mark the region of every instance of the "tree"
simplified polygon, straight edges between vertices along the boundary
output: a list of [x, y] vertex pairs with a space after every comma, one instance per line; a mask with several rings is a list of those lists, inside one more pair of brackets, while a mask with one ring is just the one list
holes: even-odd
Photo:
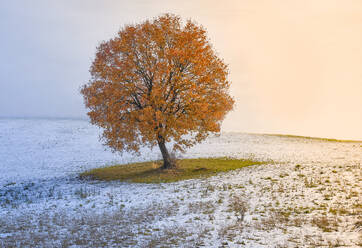
[[90, 68], [91, 78], [89, 82], [81, 88], [86, 107], [90, 109], [88, 113], [92, 124], [100, 126], [103, 130], [102, 138], [113, 151], [139, 152], [140, 145], [152, 147], [158, 145], [163, 157], [163, 168], [169, 168], [175, 166], [166, 147], [166, 143], [172, 141], [174, 151], [181, 151], [203, 140], [212, 132], [219, 132], [221, 123], [227, 112], [233, 108], [234, 101], [228, 93], [229, 86], [227, 65], [217, 56], [208, 39], [204, 28], [190, 20], [183, 24], [180, 17], [172, 14], [166, 14], [151, 20], [147, 20], [142, 23], [123, 27], [114, 38], [103, 42], [98, 46], [95, 58]]

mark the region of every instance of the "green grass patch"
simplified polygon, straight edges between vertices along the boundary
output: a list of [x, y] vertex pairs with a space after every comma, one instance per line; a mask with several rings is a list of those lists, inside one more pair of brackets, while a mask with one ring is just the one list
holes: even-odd
[[80, 175], [81, 178], [87, 178], [108, 181], [114, 180], [127, 181], [141, 183], [159, 183], [172, 182], [189, 179], [214, 176], [218, 173], [242, 168], [247, 166], [265, 164], [266, 162], [255, 161], [247, 159], [217, 158], [199, 158], [197, 159], [183, 159], [177, 161], [177, 167], [173, 169], [169, 169], [165, 170], [161, 169], [162, 161], [154, 161], [121, 165], [117, 165], [93, 169], [85, 172]]

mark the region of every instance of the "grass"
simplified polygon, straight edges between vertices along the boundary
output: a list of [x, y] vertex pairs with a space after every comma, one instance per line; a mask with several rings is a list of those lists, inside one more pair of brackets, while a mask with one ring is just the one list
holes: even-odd
[[330, 142], [338, 142], [355, 143], [362, 143], [362, 141], [360, 140], [345, 140], [341, 139], [325, 138], [316, 137], [306, 136], [295, 135], [281, 134], [264, 134], [262, 135], [270, 136], [286, 138], [297, 138], [313, 140], [323, 141]]
[[122, 165], [118, 165], [94, 169], [85, 172], [80, 175], [81, 178], [88, 178], [109, 181], [114, 180], [127, 181], [141, 183], [164, 183], [190, 179], [204, 177], [209, 177], [221, 172], [225, 172], [241, 168], [252, 165], [265, 164], [266, 162], [255, 161], [247, 159], [217, 158], [200, 158], [196, 159], [187, 159], [177, 160], [177, 168], [164, 170], [161, 169], [162, 161], [154, 161]]

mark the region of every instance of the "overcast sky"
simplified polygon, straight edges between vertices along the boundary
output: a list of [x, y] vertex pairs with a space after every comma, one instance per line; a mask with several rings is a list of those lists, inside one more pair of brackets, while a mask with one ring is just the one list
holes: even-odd
[[339, 138], [362, 139], [362, 0], [280, 0], [206, 1], [189, 0], [177, 1], [168, 0], [148, 1], [144, 0], [116, 1], [106, 0], [50, 1], [46, 0], [20, 1], [13, 0], [0, 2], [0, 116], [27, 117], [62, 117], [85, 118], [86, 111], [78, 88], [89, 80], [89, 69], [98, 42], [112, 38], [124, 24], [139, 22], [166, 12], [178, 14], [184, 19], [191, 18], [207, 28], [211, 41], [219, 54], [229, 66], [232, 84], [231, 93], [235, 98], [237, 106], [227, 117], [223, 126], [223, 131], [236, 131], [266, 133], [281, 133]]

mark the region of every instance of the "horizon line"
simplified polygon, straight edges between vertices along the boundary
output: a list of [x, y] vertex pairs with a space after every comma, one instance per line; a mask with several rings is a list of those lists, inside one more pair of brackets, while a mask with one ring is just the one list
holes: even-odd
[[[305, 139], [316, 140], [332, 142], [336, 142], [357, 143], [362, 143], [362, 140], [356, 139], [343, 139], [327, 137], [321, 137], [305, 135], [296, 134], [278, 133], [251, 132], [245, 131], [235, 131], [232, 130], [228, 131], [221, 131], [218, 133], [239, 133], [257, 135], [262, 135], [279, 137], [284, 138], [301, 138]], [[90, 119], [86, 116], [87, 117], [62, 116], [58, 117], [52, 116], [0, 116], [0, 119], [21, 119], [28, 120], [26, 119], [47, 120], [81, 120], [86, 121]]]

